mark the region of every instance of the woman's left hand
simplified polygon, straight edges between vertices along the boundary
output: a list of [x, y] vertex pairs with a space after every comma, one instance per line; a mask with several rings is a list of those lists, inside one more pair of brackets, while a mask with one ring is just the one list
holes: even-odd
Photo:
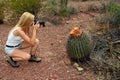
[[38, 30], [40, 28], [40, 24], [36, 23], [38, 24], [36, 24], [32, 27], [34, 27], [34, 29]]

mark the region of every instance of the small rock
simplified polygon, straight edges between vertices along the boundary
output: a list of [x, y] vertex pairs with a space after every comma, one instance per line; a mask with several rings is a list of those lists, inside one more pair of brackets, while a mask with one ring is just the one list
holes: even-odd
[[79, 71], [83, 71], [83, 68], [79, 66], [79, 64], [78, 63], [74, 63], [73, 66]]
[[71, 71], [67, 70], [67, 74], [68, 73]]
[[117, 57], [120, 59], [120, 56]]
[[83, 68], [79, 67], [76, 67], [78, 71], [83, 71]]
[[78, 67], [80, 65], [78, 63], [74, 63], [73, 65], [74, 67]]
[[66, 21], [66, 24], [69, 24], [70, 22], [71, 21]]
[[98, 34], [99, 35], [103, 33], [99, 31], [95, 34]]
[[59, 43], [62, 43], [61, 39], [60, 41], [59, 39]]

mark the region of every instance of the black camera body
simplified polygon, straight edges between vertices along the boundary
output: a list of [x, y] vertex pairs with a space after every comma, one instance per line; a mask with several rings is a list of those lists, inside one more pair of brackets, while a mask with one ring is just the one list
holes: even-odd
[[34, 24], [38, 23], [44, 27], [45, 27], [45, 21], [39, 20], [35, 17], [34, 20]]
[[38, 23], [44, 27], [45, 27], [45, 22], [43, 21], [37, 21], [37, 23]]

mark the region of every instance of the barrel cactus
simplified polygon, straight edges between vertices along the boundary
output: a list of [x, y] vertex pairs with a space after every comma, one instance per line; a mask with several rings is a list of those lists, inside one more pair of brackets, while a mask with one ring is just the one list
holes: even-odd
[[67, 46], [66, 44], [67, 52], [70, 58], [75, 59], [84, 60], [88, 59], [91, 51], [91, 43], [90, 39], [86, 33], [85, 33], [77, 27], [73, 29], [70, 33], [70, 35], [67, 41]]

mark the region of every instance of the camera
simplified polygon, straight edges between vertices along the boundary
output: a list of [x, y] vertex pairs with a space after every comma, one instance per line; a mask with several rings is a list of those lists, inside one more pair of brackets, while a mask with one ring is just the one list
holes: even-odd
[[45, 22], [43, 21], [37, 21], [37, 23], [38, 23], [44, 27], [45, 27]]
[[39, 20], [35, 17], [34, 20], [34, 24], [38, 23], [44, 27], [45, 27], [45, 21]]

